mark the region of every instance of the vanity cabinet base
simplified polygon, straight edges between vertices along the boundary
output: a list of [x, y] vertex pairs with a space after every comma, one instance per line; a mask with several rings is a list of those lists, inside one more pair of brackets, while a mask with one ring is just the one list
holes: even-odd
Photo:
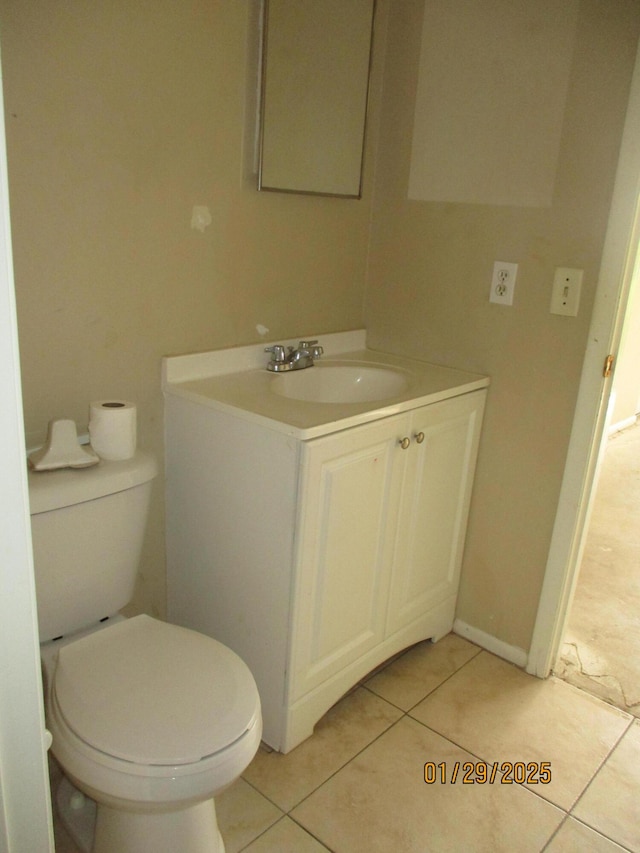
[[430, 639], [435, 643], [452, 631], [457, 598], [453, 597], [431, 610], [421, 619], [386, 640], [349, 666], [289, 706], [286, 712], [286, 722], [279, 751], [287, 753], [313, 734], [314, 727], [324, 714], [355, 686], [384, 662], [421, 641]]
[[486, 391], [476, 390], [307, 442], [181, 395], [165, 395], [168, 617], [171, 621], [212, 636], [238, 653], [253, 672], [261, 698], [264, 742], [276, 750], [287, 753], [310, 735], [321, 716], [371, 671], [397, 653], [424, 639], [439, 639], [452, 629], [470, 497]]

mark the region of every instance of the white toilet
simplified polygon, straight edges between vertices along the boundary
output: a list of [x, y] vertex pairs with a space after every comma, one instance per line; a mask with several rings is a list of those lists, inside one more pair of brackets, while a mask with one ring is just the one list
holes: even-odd
[[261, 740], [262, 724], [258, 691], [249, 669], [234, 652], [207, 636], [142, 615], [127, 619], [117, 612], [131, 600], [142, 544], [155, 460], [139, 450], [131, 460], [116, 462], [101, 461], [96, 467], [29, 473], [34, 559], [47, 723], [53, 737], [52, 751], [70, 781], [92, 800], [87, 801], [64, 780], [74, 807], [92, 816], [86, 850], [103, 853], [225, 853], [215, 814], [214, 796], [240, 776], [253, 757]]

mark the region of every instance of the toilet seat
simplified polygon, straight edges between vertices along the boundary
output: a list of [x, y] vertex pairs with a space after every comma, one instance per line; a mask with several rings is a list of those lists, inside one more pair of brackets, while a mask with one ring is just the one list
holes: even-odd
[[254, 727], [260, 715], [260, 703], [254, 679], [243, 661], [227, 647], [202, 634], [142, 615], [128, 619], [86, 636], [60, 649], [53, 684], [55, 704], [68, 729], [89, 747], [115, 759], [149, 767], [191, 765], [225, 750]]

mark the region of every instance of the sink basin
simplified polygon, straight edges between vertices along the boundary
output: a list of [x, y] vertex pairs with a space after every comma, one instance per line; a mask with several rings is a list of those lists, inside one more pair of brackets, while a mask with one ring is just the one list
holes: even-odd
[[378, 401], [396, 396], [404, 391], [408, 386], [407, 376], [403, 372], [388, 368], [356, 363], [340, 364], [327, 364], [319, 363], [312, 367], [275, 376], [270, 387], [273, 393], [295, 400], [319, 403], [358, 403]]

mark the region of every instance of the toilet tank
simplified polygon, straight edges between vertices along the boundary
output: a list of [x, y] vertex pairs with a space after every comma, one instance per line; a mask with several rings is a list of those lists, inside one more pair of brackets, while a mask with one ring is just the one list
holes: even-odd
[[41, 643], [87, 627], [117, 612], [131, 600], [141, 552], [152, 481], [157, 472], [155, 458], [138, 450], [132, 459], [114, 462], [103, 460], [90, 468], [29, 472], [29, 491], [39, 631]]

